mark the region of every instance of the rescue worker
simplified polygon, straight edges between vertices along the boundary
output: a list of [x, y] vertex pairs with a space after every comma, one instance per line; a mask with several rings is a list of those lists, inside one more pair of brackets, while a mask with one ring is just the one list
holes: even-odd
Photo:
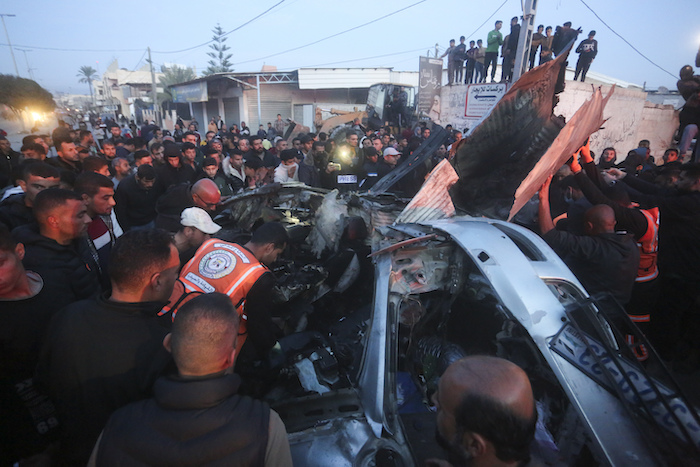
[[[606, 204], [613, 209], [617, 223], [617, 228], [633, 235], [639, 249], [640, 259], [630, 301], [625, 307], [628, 315], [645, 335], [650, 335], [652, 314], [659, 295], [658, 269], [657, 264], [659, 213], [658, 208], [640, 209], [632, 204], [626, 191], [619, 186], [608, 188], [605, 194], [600, 190], [602, 186], [600, 177], [587, 144], [580, 151], [585, 174], [575, 155], [569, 165], [577, 180], [584, 196], [593, 204]], [[648, 351], [643, 345], [633, 346], [633, 351], [640, 362], [648, 359]], [[631, 345], [636, 344], [634, 336], [626, 335], [627, 343]]]
[[287, 245], [289, 238], [285, 229], [280, 223], [270, 222], [261, 226], [254, 231], [250, 241], [243, 245], [227, 242], [217, 239], [211, 239], [203, 243], [194, 256], [182, 269], [170, 300], [170, 305], [164, 308], [163, 312], [172, 311], [174, 320], [178, 309], [184, 303], [202, 293], [220, 292], [228, 295], [241, 317], [241, 322], [237, 350], [245, 362], [263, 359], [275, 345], [278, 337], [277, 327], [271, 319], [271, 293], [275, 280], [267, 266], [275, 262]]

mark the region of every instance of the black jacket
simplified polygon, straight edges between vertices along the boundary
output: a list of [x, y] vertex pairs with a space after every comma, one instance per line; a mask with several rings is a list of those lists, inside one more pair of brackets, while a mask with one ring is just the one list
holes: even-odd
[[156, 316], [166, 302], [122, 303], [110, 301], [101, 296], [95, 299], [76, 302], [58, 313], [51, 324], [37, 373], [41, 382], [48, 385], [50, 394], [56, 406], [62, 428], [62, 458], [72, 465], [85, 465], [101, 431], [113, 411], [131, 402], [150, 397], [153, 383], [162, 375], [171, 360], [170, 354], [163, 348], [163, 340], [171, 322], [168, 316]]
[[262, 162], [264, 167], [273, 168], [277, 167], [280, 163], [280, 159], [276, 156], [272, 154], [267, 150], [264, 150], [262, 158], [251, 149], [243, 155], [246, 162], [247, 161], [256, 156]]
[[637, 274], [639, 263], [640, 254], [636, 244], [631, 235], [613, 233], [609, 233], [592, 236], [579, 236], [554, 229], [547, 233], [543, 237], [556, 253], [560, 256], [590, 294], [602, 292], [609, 292], [622, 305], [629, 302]]
[[21, 194], [11, 195], [0, 204], [0, 222], [6, 225], [10, 231], [17, 227], [24, 225], [35, 223], [32, 208], [26, 206], [24, 202], [25, 198], [25, 194]]
[[81, 173], [82, 169], [82, 164], [79, 162], [72, 164], [63, 160], [59, 157], [47, 157], [45, 162], [52, 166], [57, 168], [61, 171], [66, 171], [71, 172], [77, 175]]
[[19, 153], [11, 149], [8, 154], [4, 154], [0, 153], [0, 188], [12, 185], [14, 181], [13, 178], [13, 169], [19, 165], [20, 153]]
[[142, 188], [136, 180], [135, 176], [132, 175], [122, 180], [116, 188], [114, 197], [116, 204], [114, 208], [119, 223], [123, 230], [127, 230], [132, 227], [144, 225], [152, 221], [156, 218], [156, 205], [159, 197], [163, 192], [162, 185], [157, 183], [149, 190]]
[[156, 205], [156, 209], [157, 215], [155, 224], [156, 228], [160, 228], [173, 233], [178, 231], [180, 227], [180, 219], [182, 211], [187, 208], [196, 206], [191, 191], [191, 184], [187, 183], [173, 186], [164, 194], [159, 199]]
[[660, 216], [659, 231], [659, 244], [658, 263], [661, 274], [666, 274], [692, 282], [700, 281], [700, 214], [700, 192], [680, 193], [676, 192], [665, 193], [660, 187], [631, 176], [622, 179], [628, 185], [637, 191], [629, 195], [635, 201], [639, 202], [642, 208], [653, 207], [658, 207]]
[[175, 377], [159, 378], [153, 388], [154, 398], [134, 403], [122, 408], [114, 413], [105, 427], [99, 446], [96, 465], [100, 466], [143, 465], [206, 465], [259, 466], [264, 465], [268, 437], [270, 410], [266, 403], [236, 394], [241, 380], [237, 375], [225, 375], [211, 378], [187, 380]]
[[42, 277], [47, 293], [53, 296], [53, 305], [58, 310], [71, 303], [97, 295], [100, 289], [96, 265], [84, 243], [76, 239], [71, 245], [61, 245], [54, 240], [40, 234], [38, 226], [34, 224], [20, 227], [13, 231], [12, 235], [15, 240], [24, 244], [25, 248], [25, 255], [23, 262], [25, 269], [38, 273]]
[[181, 163], [181, 166], [177, 168], [172, 167], [168, 162], [156, 169], [157, 179], [157, 183], [161, 184], [164, 190], [169, 188], [170, 186], [185, 183], [191, 183], [195, 178], [195, 171], [191, 166]]

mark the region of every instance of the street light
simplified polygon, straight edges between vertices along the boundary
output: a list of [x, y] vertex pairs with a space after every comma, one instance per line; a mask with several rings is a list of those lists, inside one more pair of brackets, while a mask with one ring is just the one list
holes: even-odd
[[5, 24], [4, 17], [14, 17], [17, 15], [11, 14], [0, 14], [0, 18], [2, 21], [11, 55], [13, 60], [15, 70], [18, 77], [20, 76], [19, 73], [10, 38]]

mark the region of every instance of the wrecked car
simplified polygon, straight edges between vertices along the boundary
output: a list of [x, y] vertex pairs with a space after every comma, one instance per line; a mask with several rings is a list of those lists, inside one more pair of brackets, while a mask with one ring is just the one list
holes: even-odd
[[539, 236], [522, 227], [499, 220], [472, 217], [418, 218], [409, 223], [396, 222], [408, 201], [389, 195], [340, 194], [298, 185], [276, 185], [234, 197], [218, 222], [247, 229], [262, 221], [278, 220], [286, 224], [292, 240], [284, 259], [276, 266], [278, 317], [290, 335], [280, 340], [285, 354], [264, 397], [285, 421], [295, 465], [323, 466], [422, 465], [426, 458], [443, 455], [434, 440], [435, 418], [429, 399], [442, 372], [454, 361], [469, 354], [487, 354], [509, 359], [524, 369], [530, 377], [537, 402], [538, 422], [533, 455], [548, 465], [692, 465], [700, 444], [700, 420], [676, 383], [663, 370], [652, 378], [626, 345], [625, 335], [636, 332], [621, 308], [608, 297], [590, 297], [572, 273]]

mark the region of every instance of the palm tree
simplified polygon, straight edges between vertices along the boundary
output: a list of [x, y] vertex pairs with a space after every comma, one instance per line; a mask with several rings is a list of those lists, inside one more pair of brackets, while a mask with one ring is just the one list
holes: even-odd
[[164, 103], [172, 101], [172, 94], [170, 86], [192, 80], [196, 78], [196, 75], [193, 69], [189, 67], [179, 67], [176, 65], [168, 67], [165, 66], [161, 67], [161, 71], [164, 75], [159, 78], [159, 83], [163, 88], [163, 92], [159, 93], [157, 97], [159, 104], [163, 105]]
[[81, 66], [77, 75], [80, 79], [79, 80], [80, 83], [88, 83], [89, 87], [91, 99], [91, 103], [94, 103], [94, 100], [92, 86], [92, 80], [99, 78], [96, 74], [97, 70], [96, 70], [90, 66]]

